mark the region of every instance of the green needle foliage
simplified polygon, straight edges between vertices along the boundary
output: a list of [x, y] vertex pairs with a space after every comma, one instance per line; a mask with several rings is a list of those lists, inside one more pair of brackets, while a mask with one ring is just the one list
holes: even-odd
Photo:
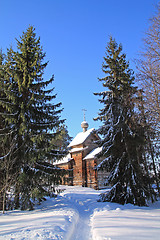
[[[56, 103], [56, 94], [53, 93], [54, 89], [49, 86], [53, 86], [54, 76], [53, 76], [47, 81], [43, 79], [45, 69], [48, 63], [44, 62], [45, 54], [40, 44], [40, 38], [36, 38], [35, 30], [31, 25], [17, 41], [17, 51], [15, 51], [11, 48], [7, 50], [5, 62], [1, 68], [1, 73], [4, 73], [0, 83], [1, 91], [6, 97], [0, 99], [0, 105], [3, 109], [1, 115], [5, 121], [8, 131], [4, 132], [4, 136], [10, 136], [10, 142], [8, 142], [8, 153], [2, 158], [5, 159], [10, 156], [11, 161], [14, 162], [14, 172], [16, 172], [16, 183], [14, 188], [15, 194], [15, 199], [14, 203], [16, 208], [20, 206], [23, 209], [33, 209], [33, 200], [37, 200], [40, 201], [47, 192], [47, 187], [53, 184], [57, 184], [61, 181], [61, 176], [64, 172], [55, 168], [49, 161], [61, 158], [66, 152], [66, 147], [63, 146], [63, 151], [57, 146], [53, 146], [52, 142], [57, 136], [61, 134], [61, 127], [65, 122], [59, 118], [62, 111], [61, 103]], [[65, 141], [61, 143], [66, 146]]]
[[153, 188], [151, 188], [150, 179], [145, 169], [145, 165], [143, 157], [143, 152], [142, 150], [145, 143], [144, 129], [142, 127], [139, 122], [138, 117], [134, 109], [135, 94], [137, 90], [134, 86], [134, 78], [133, 73], [129, 68], [129, 64], [126, 60], [126, 56], [122, 52], [122, 46], [117, 44], [115, 40], [111, 37], [106, 49], [106, 55], [102, 67], [105, 77], [98, 80], [104, 83], [103, 84], [105, 91], [94, 94], [101, 97], [99, 101], [105, 107], [100, 110], [98, 117], [94, 120], [98, 120], [102, 121], [102, 126], [98, 129], [98, 133], [103, 137], [99, 142], [99, 146], [102, 146], [102, 152], [97, 156], [105, 158], [97, 168], [106, 168], [110, 173], [108, 179], [108, 183], [112, 186], [109, 192], [101, 195], [102, 201], [107, 201], [116, 202], [122, 204], [129, 203], [142, 206], [143, 205], [147, 205], [147, 201], [150, 199], [155, 200]]

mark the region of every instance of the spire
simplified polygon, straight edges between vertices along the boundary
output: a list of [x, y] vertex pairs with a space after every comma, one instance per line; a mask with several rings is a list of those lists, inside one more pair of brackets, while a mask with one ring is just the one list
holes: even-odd
[[88, 124], [86, 121], [86, 119], [85, 112], [88, 110], [83, 109], [82, 110], [84, 114], [84, 120], [81, 124], [81, 126], [83, 130], [83, 132], [86, 132], [89, 125]]

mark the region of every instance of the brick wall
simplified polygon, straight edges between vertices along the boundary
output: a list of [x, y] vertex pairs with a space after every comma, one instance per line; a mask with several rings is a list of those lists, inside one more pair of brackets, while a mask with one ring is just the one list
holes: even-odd
[[62, 169], [68, 170], [68, 173], [63, 177], [62, 178], [62, 185], [68, 185], [72, 186], [73, 184], [73, 160], [69, 161], [69, 162], [57, 165], [57, 167], [58, 167]]
[[82, 152], [74, 152], [76, 153], [72, 153], [72, 158], [74, 159], [73, 168], [73, 185], [81, 185], [82, 187], [82, 175], [83, 177], [82, 170]]
[[96, 161], [93, 159], [88, 159], [90, 160], [86, 160], [86, 169], [87, 183], [87, 187], [90, 187], [96, 189], [98, 188], [97, 179], [97, 172], [95, 168], [96, 164]]

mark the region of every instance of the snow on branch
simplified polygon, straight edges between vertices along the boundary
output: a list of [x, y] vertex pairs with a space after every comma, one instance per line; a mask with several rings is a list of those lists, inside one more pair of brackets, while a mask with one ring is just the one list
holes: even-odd
[[101, 163], [97, 165], [97, 170], [101, 170], [100, 169], [106, 162], [110, 160], [110, 156], [106, 158], [101, 162], [99, 162]]
[[18, 111], [15, 113], [1, 113], [0, 111], [0, 115], [12, 116], [16, 116], [19, 112]]
[[10, 149], [10, 151], [4, 156], [0, 157], [0, 160], [4, 159], [9, 156], [10, 152], [11, 154], [12, 149]]
[[117, 122], [113, 125], [116, 126], [119, 124], [121, 117], [121, 115], [119, 115]]
[[[12, 130], [11, 132], [5, 133], [0, 133], [0, 136], [3, 136], [10, 135], [18, 130]], [[3, 130], [1, 129], [0, 129], [1, 132]]]

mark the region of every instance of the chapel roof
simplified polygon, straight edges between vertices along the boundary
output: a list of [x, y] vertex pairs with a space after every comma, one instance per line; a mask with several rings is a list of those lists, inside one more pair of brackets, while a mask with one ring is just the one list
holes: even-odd
[[96, 158], [96, 155], [102, 151], [102, 147], [98, 147], [94, 149], [83, 159], [85, 160], [92, 159]]
[[55, 161], [53, 164], [54, 165], [64, 164], [67, 163], [73, 159], [72, 157], [71, 159], [71, 155], [69, 152], [66, 156], [60, 159]]
[[85, 141], [95, 129], [93, 128], [92, 128], [88, 130], [87, 131], [78, 133], [76, 136], [71, 142], [68, 146], [69, 147], [71, 147], [79, 145], [84, 143]]

